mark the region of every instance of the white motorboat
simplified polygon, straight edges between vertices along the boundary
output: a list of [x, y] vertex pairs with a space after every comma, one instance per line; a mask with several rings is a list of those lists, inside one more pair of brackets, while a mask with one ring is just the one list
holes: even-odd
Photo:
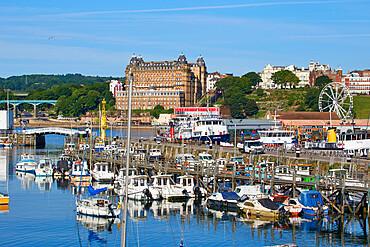
[[288, 215], [288, 212], [285, 211], [284, 207], [274, 202], [269, 198], [261, 198], [259, 199], [248, 199], [244, 201], [238, 203], [238, 206], [241, 211], [247, 215], [250, 216], [273, 217], [277, 217], [280, 215]]
[[21, 155], [21, 161], [17, 163], [16, 163], [15, 167], [15, 171], [26, 172], [31, 173], [35, 173], [35, 170], [37, 166], [37, 164], [33, 156], [28, 154], [23, 154], [25, 155]]
[[172, 180], [171, 175], [157, 175], [152, 177], [153, 179], [153, 185], [150, 187], [159, 189], [164, 199], [171, 201], [181, 200], [185, 200], [189, 198], [188, 192], [181, 185], [181, 187], [176, 185], [174, 181]]
[[69, 175], [72, 181], [90, 181], [91, 178], [90, 175], [86, 161], [82, 162], [83, 161], [75, 161], [72, 163], [72, 167]]
[[179, 187], [181, 187], [186, 190], [189, 196], [191, 197], [202, 198], [207, 196], [207, 190], [202, 187], [196, 186], [194, 182], [194, 177], [190, 175], [184, 175], [178, 177], [179, 181], [179, 183], [175, 184]]
[[246, 197], [249, 199], [255, 199], [268, 197], [268, 195], [267, 193], [270, 188], [270, 186], [268, 185], [260, 186], [262, 185], [240, 185], [242, 186], [237, 186], [235, 189], [235, 193], [237, 193], [241, 198], [245, 198]]
[[108, 163], [103, 163], [99, 162], [94, 164], [94, 169], [91, 171], [92, 179], [98, 182], [112, 182], [114, 179], [115, 175], [114, 173], [110, 171]]
[[148, 153], [149, 159], [156, 159], [158, 160], [162, 158], [162, 153], [160, 149], [150, 149]]
[[43, 158], [45, 159], [40, 159], [39, 163], [36, 169], [35, 168], [35, 173], [36, 177], [42, 177], [53, 176], [54, 169], [54, 165], [52, 160], [48, 158]]
[[237, 210], [238, 206], [237, 205], [239, 201], [240, 197], [234, 192], [216, 192], [207, 198], [206, 203], [207, 207], [212, 209], [221, 210], [233, 210], [233, 211]]
[[200, 162], [195, 159], [195, 155], [188, 153], [184, 153], [186, 154], [181, 154], [177, 155], [175, 162], [176, 164], [176, 169], [182, 169], [182, 166], [185, 165], [185, 168], [191, 170], [196, 170], [196, 168], [199, 163]]
[[[76, 201], [77, 209], [77, 213], [80, 214], [90, 216], [108, 218], [113, 218], [118, 217], [121, 211], [120, 209], [120, 205], [115, 205], [108, 200], [109, 199], [101, 198], [89, 198], [87, 199], [77, 199]], [[89, 191], [89, 196], [94, 196], [102, 192], [107, 190], [107, 187], [95, 190], [90, 184], [88, 189]]]
[[212, 156], [211, 154], [205, 152], [201, 152], [200, 154], [199, 152], [199, 162], [206, 168], [208, 168], [214, 165], [215, 161]]
[[[133, 175], [129, 177], [128, 188], [128, 197], [130, 200], [141, 201], [146, 201], [159, 200], [163, 199], [160, 189], [150, 186], [148, 186], [147, 181], [147, 176], [143, 175]], [[120, 191], [124, 192], [119, 194], [125, 194], [124, 190], [124, 186], [123, 179], [120, 183], [122, 190]]]

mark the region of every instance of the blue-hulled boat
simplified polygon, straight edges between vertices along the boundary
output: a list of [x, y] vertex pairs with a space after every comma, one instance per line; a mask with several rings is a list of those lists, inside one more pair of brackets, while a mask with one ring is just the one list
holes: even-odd
[[303, 207], [302, 208], [302, 213], [305, 215], [312, 216], [327, 215], [329, 212], [329, 207], [325, 205], [324, 206], [323, 200], [321, 194], [317, 191], [312, 190], [310, 191], [303, 191], [298, 197], [298, 199], [292, 199], [295, 200], [297, 204], [295, 205]]

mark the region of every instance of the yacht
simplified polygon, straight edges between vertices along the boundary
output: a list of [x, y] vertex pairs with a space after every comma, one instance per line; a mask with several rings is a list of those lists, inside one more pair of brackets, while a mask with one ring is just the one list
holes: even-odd
[[248, 199], [242, 202], [238, 202], [238, 206], [242, 212], [249, 216], [269, 217], [273, 217], [274, 218], [279, 216], [280, 215], [288, 215], [283, 206], [281, 206], [277, 203], [273, 202], [270, 198], [261, 198], [257, 199]]
[[104, 163], [100, 162], [94, 164], [94, 169], [91, 171], [92, 179], [98, 182], [110, 182], [114, 181], [115, 174], [114, 173], [110, 171], [108, 163]]
[[107, 190], [107, 188], [96, 189], [96, 191], [90, 184], [88, 189], [90, 198], [86, 199], [78, 199], [76, 200], [77, 212], [79, 214], [90, 216], [108, 218], [113, 218], [118, 217], [121, 211], [120, 209], [120, 205], [116, 205], [110, 202], [108, 199], [104, 198], [92, 198], [92, 196], [94, 196], [102, 192]]
[[54, 169], [54, 165], [52, 160], [48, 158], [43, 158], [45, 159], [40, 159], [39, 163], [37, 167], [36, 169], [35, 167], [35, 173], [36, 177], [42, 177], [53, 176]]
[[174, 181], [172, 180], [171, 175], [157, 175], [152, 177], [153, 179], [153, 184], [151, 188], [156, 188], [160, 190], [162, 195], [164, 199], [171, 201], [185, 200], [189, 198], [189, 196], [187, 190], [181, 186], [176, 185]]
[[35, 170], [37, 166], [37, 164], [33, 156], [28, 154], [23, 154], [25, 155], [21, 155], [21, 161], [17, 163], [16, 163], [15, 167], [15, 171], [26, 172], [31, 173], [35, 173]]

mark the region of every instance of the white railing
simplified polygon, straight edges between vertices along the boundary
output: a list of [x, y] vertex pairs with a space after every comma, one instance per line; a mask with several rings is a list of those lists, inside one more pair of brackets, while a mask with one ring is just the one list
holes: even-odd
[[79, 130], [65, 128], [55, 127], [45, 127], [47, 128], [42, 128], [26, 129], [21, 131], [21, 133], [28, 135], [37, 134], [51, 134], [70, 135], [74, 135], [85, 134], [87, 133], [86, 130], [81, 131]]

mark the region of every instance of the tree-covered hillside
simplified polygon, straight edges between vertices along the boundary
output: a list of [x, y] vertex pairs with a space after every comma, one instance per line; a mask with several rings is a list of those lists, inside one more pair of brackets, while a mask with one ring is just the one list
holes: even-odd
[[123, 78], [104, 77], [94, 76], [86, 76], [79, 74], [52, 75], [33, 74], [35, 75], [12, 76], [7, 78], [0, 78], [0, 87], [3, 89], [9, 89], [13, 91], [24, 91], [42, 89], [48, 89], [55, 85], [86, 84], [93, 84], [97, 82], [106, 82], [107, 80], [116, 79], [123, 80]]

